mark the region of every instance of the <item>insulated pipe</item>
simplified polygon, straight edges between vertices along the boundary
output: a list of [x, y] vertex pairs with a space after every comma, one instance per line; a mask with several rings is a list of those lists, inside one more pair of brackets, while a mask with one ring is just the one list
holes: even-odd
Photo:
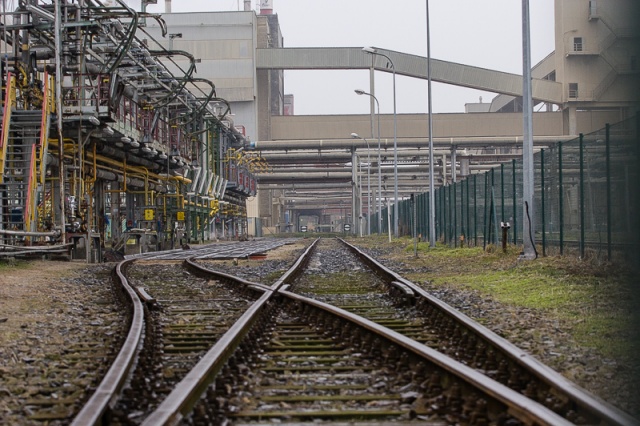
[[[334, 173], [332, 174], [322, 174], [315, 176], [304, 176], [304, 182], [324, 182], [328, 181], [335, 182], [352, 182], [352, 177], [350, 173]], [[287, 174], [283, 173], [278, 175], [266, 175], [262, 177], [258, 177], [261, 183], [291, 183], [300, 182], [301, 179], [299, 174]], [[398, 180], [405, 181], [409, 181], [419, 179], [425, 179], [429, 176], [424, 172], [420, 172], [416, 173], [398, 173]]]
[[[305, 149], [310, 150], [335, 149], [341, 148], [346, 149], [353, 147], [360, 149], [367, 148], [366, 142], [362, 140], [346, 139], [331, 139], [327, 140], [295, 140], [261, 141], [254, 142], [255, 150], [268, 151], [280, 150], [285, 151]], [[447, 148], [454, 146], [461, 148], [484, 146], [521, 146], [523, 142], [522, 136], [508, 136], [504, 137], [448, 137], [433, 138], [434, 147]], [[563, 135], [561, 136], [534, 136], [534, 145], [541, 146], [553, 145], [560, 141], [568, 141], [578, 137]], [[427, 151], [427, 140], [423, 138], [398, 138], [397, 143], [398, 147], [422, 148]], [[393, 139], [381, 139], [381, 148], [393, 150]]]
[[189, 191], [196, 192], [196, 188], [199, 184], [199, 180], [202, 169], [201, 167], [196, 167], [195, 169], [195, 173], [193, 178], [192, 183], [190, 186]]
[[[260, 173], [254, 174], [255, 176], [276, 175], [283, 173], [295, 173], [301, 175], [301, 182], [303, 179], [302, 175], [306, 176], [309, 173], [339, 173], [347, 171], [347, 167], [328, 167], [324, 168], [304, 167], [295, 167], [294, 166], [287, 168], [275, 168], [270, 170], [269, 173], [265, 174]], [[412, 166], [413, 167], [401, 168], [398, 173], [406, 172], [404, 173], [419, 172], [428, 172], [429, 168], [427, 164], [423, 163], [417, 164], [417, 163]], [[435, 166], [434, 171], [442, 171], [442, 166]], [[377, 170], [372, 170], [371, 174], [377, 173]], [[387, 171], [392, 171], [391, 165]], [[384, 170], [381, 174], [385, 175]]]
[[126, 159], [127, 163], [133, 163], [138, 164], [152, 170], [157, 170], [161, 168], [159, 164], [151, 161], [129, 153], [125, 153], [124, 151], [99, 143], [97, 146], [97, 152], [100, 154], [104, 154], [112, 158], [116, 158], [122, 160]]
[[[325, 169], [301, 168], [276, 169], [263, 173], [257, 173], [253, 175], [262, 182], [267, 181], [272, 177], [297, 177], [301, 184], [311, 179], [334, 178], [343, 178], [347, 173], [348, 168]], [[414, 175], [418, 173], [428, 173], [429, 169], [427, 165], [423, 164], [417, 165], [417, 163], [414, 167], [400, 168], [397, 173], [404, 176], [409, 175]], [[496, 167], [496, 164], [475, 164], [468, 167], [475, 171], [486, 171]], [[434, 170], [439, 173], [442, 173], [450, 168], [439, 165], [434, 167]], [[387, 169], [383, 169], [382, 175], [389, 174], [384, 172], [392, 172], [391, 166]], [[456, 165], [456, 169], [460, 169], [460, 165]]]
[[211, 181], [212, 175], [213, 174], [209, 171], [204, 171], [203, 174], [200, 184], [197, 189], [197, 194], [205, 194], [206, 196], [206, 192], [204, 192], [204, 186], [206, 181], [207, 183], [207, 190]]
[[351, 184], [347, 183], [308, 183], [284, 184], [285, 185], [262, 183], [260, 182], [258, 185], [259, 189], [264, 190], [299, 190], [303, 191], [312, 190], [330, 190], [340, 188], [349, 188]]
[[[348, 152], [330, 151], [332, 152], [314, 152], [280, 153], [273, 152], [273, 153], [266, 152], [261, 155], [270, 165], [283, 164], [290, 166], [296, 162], [304, 164], [302, 165], [335, 163], [339, 162], [344, 163], [350, 162], [352, 155]], [[458, 159], [465, 158], [476, 159], [483, 162], [490, 161], [498, 163], [521, 157], [521, 152], [514, 154], [457, 154]], [[420, 150], [400, 150], [397, 157], [417, 157], [426, 159], [429, 152]], [[441, 155], [446, 152], [442, 150], [434, 153], [437, 155]], [[391, 160], [386, 160], [389, 164]]]
[[[96, 172], [96, 177], [105, 180], [112, 181], [116, 181], [120, 183], [124, 182], [124, 176], [110, 171], [98, 169]], [[145, 183], [144, 179], [133, 178], [128, 176], [126, 179], [127, 186], [138, 188], [145, 188]], [[149, 189], [158, 192], [166, 192], [166, 187], [161, 184], [148, 183]]]
[[[56, 231], [38, 232], [32, 231], [12, 230], [0, 229], [0, 235], [10, 235], [23, 236], [46, 237], [56, 237], [56, 238], [60, 236], [60, 232]], [[23, 246], [19, 248], [22, 250], [33, 250], [32, 248]], [[1, 247], [5, 248], [12, 246], [2, 244]], [[55, 246], [58, 248], [60, 246]]]

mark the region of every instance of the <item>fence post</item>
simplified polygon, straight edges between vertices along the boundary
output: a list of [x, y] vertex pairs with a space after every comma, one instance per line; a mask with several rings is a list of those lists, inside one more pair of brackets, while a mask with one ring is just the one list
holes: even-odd
[[464, 242], [467, 237], [467, 231], [466, 231], [464, 218], [465, 218], [464, 187], [465, 184], [464, 181], [460, 181], [460, 196], [461, 194], [460, 203], [460, 221], [461, 229], [460, 234], [462, 239], [460, 240], [461, 244], [460, 243], [461, 248], [464, 247]]
[[605, 129], [606, 155], [606, 185], [607, 189], [606, 193], [607, 199], [607, 253], [608, 261], [612, 261], [612, 230], [611, 225], [612, 221], [611, 212], [611, 181], [610, 158], [610, 125], [611, 124], [607, 123]]
[[584, 253], [585, 245], [584, 241], [585, 235], [585, 229], [584, 198], [584, 136], [581, 132], [579, 135], [579, 159], [580, 163], [579, 167], [580, 177], [579, 185], [580, 201], [580, 254], [581, 258], [584, 258]]
[[474, 175], [473, 178], [474, 186], [473, 184], [474, 192], [474, 246], [478, 246], [477, 239], [477, 230], [478, 226], [477, 219], [477, 175]]
[[512, 161], [512, 187], [513, 209], [513, 241], [514, 245], [517, 245], [517, 205], [516, 182], [516, 161], [514, 158]]
[[417, 215], [416, 196], [412, 193], [410, 197], [411, 203], [410, 201], [411, 207], [412, 219], [412, 235], [414, 242], [414, 257], [418, 258], [417, 257]]
[[444, 195], [445, 187], [444, 185], [439, 188], [440, 207], [437, 212], [439, 217], [438, 225], [439, 231], [438, 235], [440, 235], [444, 242], [444, 207], [445, 209], [444, 200], [445, 202]]
[[500, 176], [501, 182], [501, 221], [505, 221], [505, 206], [504, 175], [504, 163], [501, 163], [500, 166], [501, 178]]
[[[491, 181], [490, 185], [491, 191], [491, 206], [492, 208], [490, 213], [493, 219], [495, 227], [497, 227], [497, 215], [494, 190], [495, 186], [495, 168], [490, 169], [491, 177]], [[493, 235], [493, 241], [496, 246], [497, 244], [498, 235]], [[489, 222], [489, 226], [491, 226], [491, 219]], [[490, 232], [494, 231], [490, 228]]]
[[487, 234], [488, 224], [487, 217], [488, 217], [487, 213], [488, 205], [487, 201], [488, 197], [487, 195], [488, 191], [488, 186], [489, 174], [487, 171], [485, 174], [484, 197], [484, 209], [483, 207], [484, 213], [484, 220], [483, 231], [484, 229], [483, 238], [483, 248], [487, 249], [486, 248], [487, 242]]
[[[425, 197], [425, 203], [426, 218], [425, 223], [426, 221], [426, 226], [424, 234], [425, 238], [425, 241], [430, 241], [430, 238], [428, 240], [427, 235], [430, 237], [431, 221], [430, 203], [429, 202], [431, 195], [429, 191], [428, 196]], [[434, 248], [435, 246], [435, 241], [434, 243]]]
[[558, 144], [558, 167], [559, 171], [558, 175], [559, 183], [559, 234], [560, 254], [563, 255], [564, 232], [563, 201], [563, 175], [562, 152], [562, 144], [561, 140]]
[[458, 183], [454, 183], [452, 186], [453, 198], [452, 196], [453, 210], [453, 231], [454, 247], [457, 247], [458, 240], [457, 221], [457, 198], [456, 196]]
[[452, 216], [452, 208], [451, 204], [452, 200], [451, 193], [451, 189], [453, 185], [448, 185], [448, 193], [449, 191], [448, 198], [448, 225], [447, 229], [449, 238], [449, 244], [450, 246], [451, 232], [452, 226], [451, 222]]
[[544, 162], [544, 149], [540, 149], [541, 169], [541, 213], [542, 235], [542, 255], [546, 257], [546, 236], [545, 213], [545, 176], [544, 171], [545, 167]]
[[469, 247], [469, 238], [471, 237], [470, 218], [470, 193], [469, 195], [470, 187], [470, 181], [469, 177], [467, 177], [466, 182], [467, 187], [466, 196], [467, 218], [467, 228], [466, 226], [467, 232], [466, 238], [467, 240], [467, 247]]

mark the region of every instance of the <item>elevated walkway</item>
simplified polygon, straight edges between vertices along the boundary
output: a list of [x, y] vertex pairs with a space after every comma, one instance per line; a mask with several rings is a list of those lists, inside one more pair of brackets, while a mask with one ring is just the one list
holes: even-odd
[[[342, 69], [371, 69], [372, 56], [358, 47], [337, 48], [280, 48], [256, 49], [256, 69], [314, 70], [325, 69], [329, 70]], [[431, 77], [432, 81], [513, 96], [522, 96], [523, 76], [435, 59], [431, 58]], [[396, 74], [427, 80], [427, 58], [378, 48], [379, 52], [391, 58], [396, 69]], [[562, 84], [552, 81], [533, 78], [532, 83], [532, 97], [537, 101], [559, 104], [562, 102]], [[380, 55], [375, 55], [373, 64], [375, 69], [392, 73], [393, 69], [386, 58]]]

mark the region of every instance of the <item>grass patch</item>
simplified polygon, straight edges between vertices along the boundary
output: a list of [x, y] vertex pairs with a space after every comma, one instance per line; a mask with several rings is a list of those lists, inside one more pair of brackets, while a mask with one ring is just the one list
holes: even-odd
[[9, 258], [0, 260], [0, 272], [15, 269], [27, 269], [29, 266], [29, 262], [19, 259]]
[[506, 305], [538, 310], [547, 316], [560, 321], [573, 330], [572, 333], [579, 344], [597, 349], [606, 356], [619, 357], [633, 357], [640, 349], [640, 314], [636, 308], [640, 303], [640, 290], [637, 285], [638, 279], [627, 269], [618, 265], [612, 265], [566, 256], [541, 257], [532, 261], [519, 261], [520, 247], [509, 246], [505, 254], [499, 247], [452, 248], [439, 244], [434, 248], [430, 248], [428, 243], [418, 243], [417, 250], [418, 257], [414, 256], [414, 241], [409, 239], [394, 240], [394, 247], [403, 246], [388, 255], [386, 259], [404, 264], [413, 272], [406, 274], [407, 278], [417, 283], [428, 281], [432, 284], [476, 290]]
[[279, 270], [277, 271], [273, 271], [268, 273], [263, 277], [261, 277], [260, 281], [264, 283], [270, 284], [275, 282], [282, 277], [282, 275], [287, 271], [285, 270]]

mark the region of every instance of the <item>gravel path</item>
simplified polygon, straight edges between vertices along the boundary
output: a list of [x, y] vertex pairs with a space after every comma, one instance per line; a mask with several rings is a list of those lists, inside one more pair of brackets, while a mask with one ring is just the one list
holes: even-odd
[[[109, 265], [89, 266], [77, 263], [48, 261], [32, 261], [28, 267], [14, 266], [3, 269], [0, 278], [0, 425], [43, 425], [42, 421], [35, 420], [35, 416], [63, 417], [43, 424], [68, 424], [104, 373], [117, 342], [124, 318], [120, 313], [111, 290]], [[65, 400], [73, 401], [69, 405]]]

